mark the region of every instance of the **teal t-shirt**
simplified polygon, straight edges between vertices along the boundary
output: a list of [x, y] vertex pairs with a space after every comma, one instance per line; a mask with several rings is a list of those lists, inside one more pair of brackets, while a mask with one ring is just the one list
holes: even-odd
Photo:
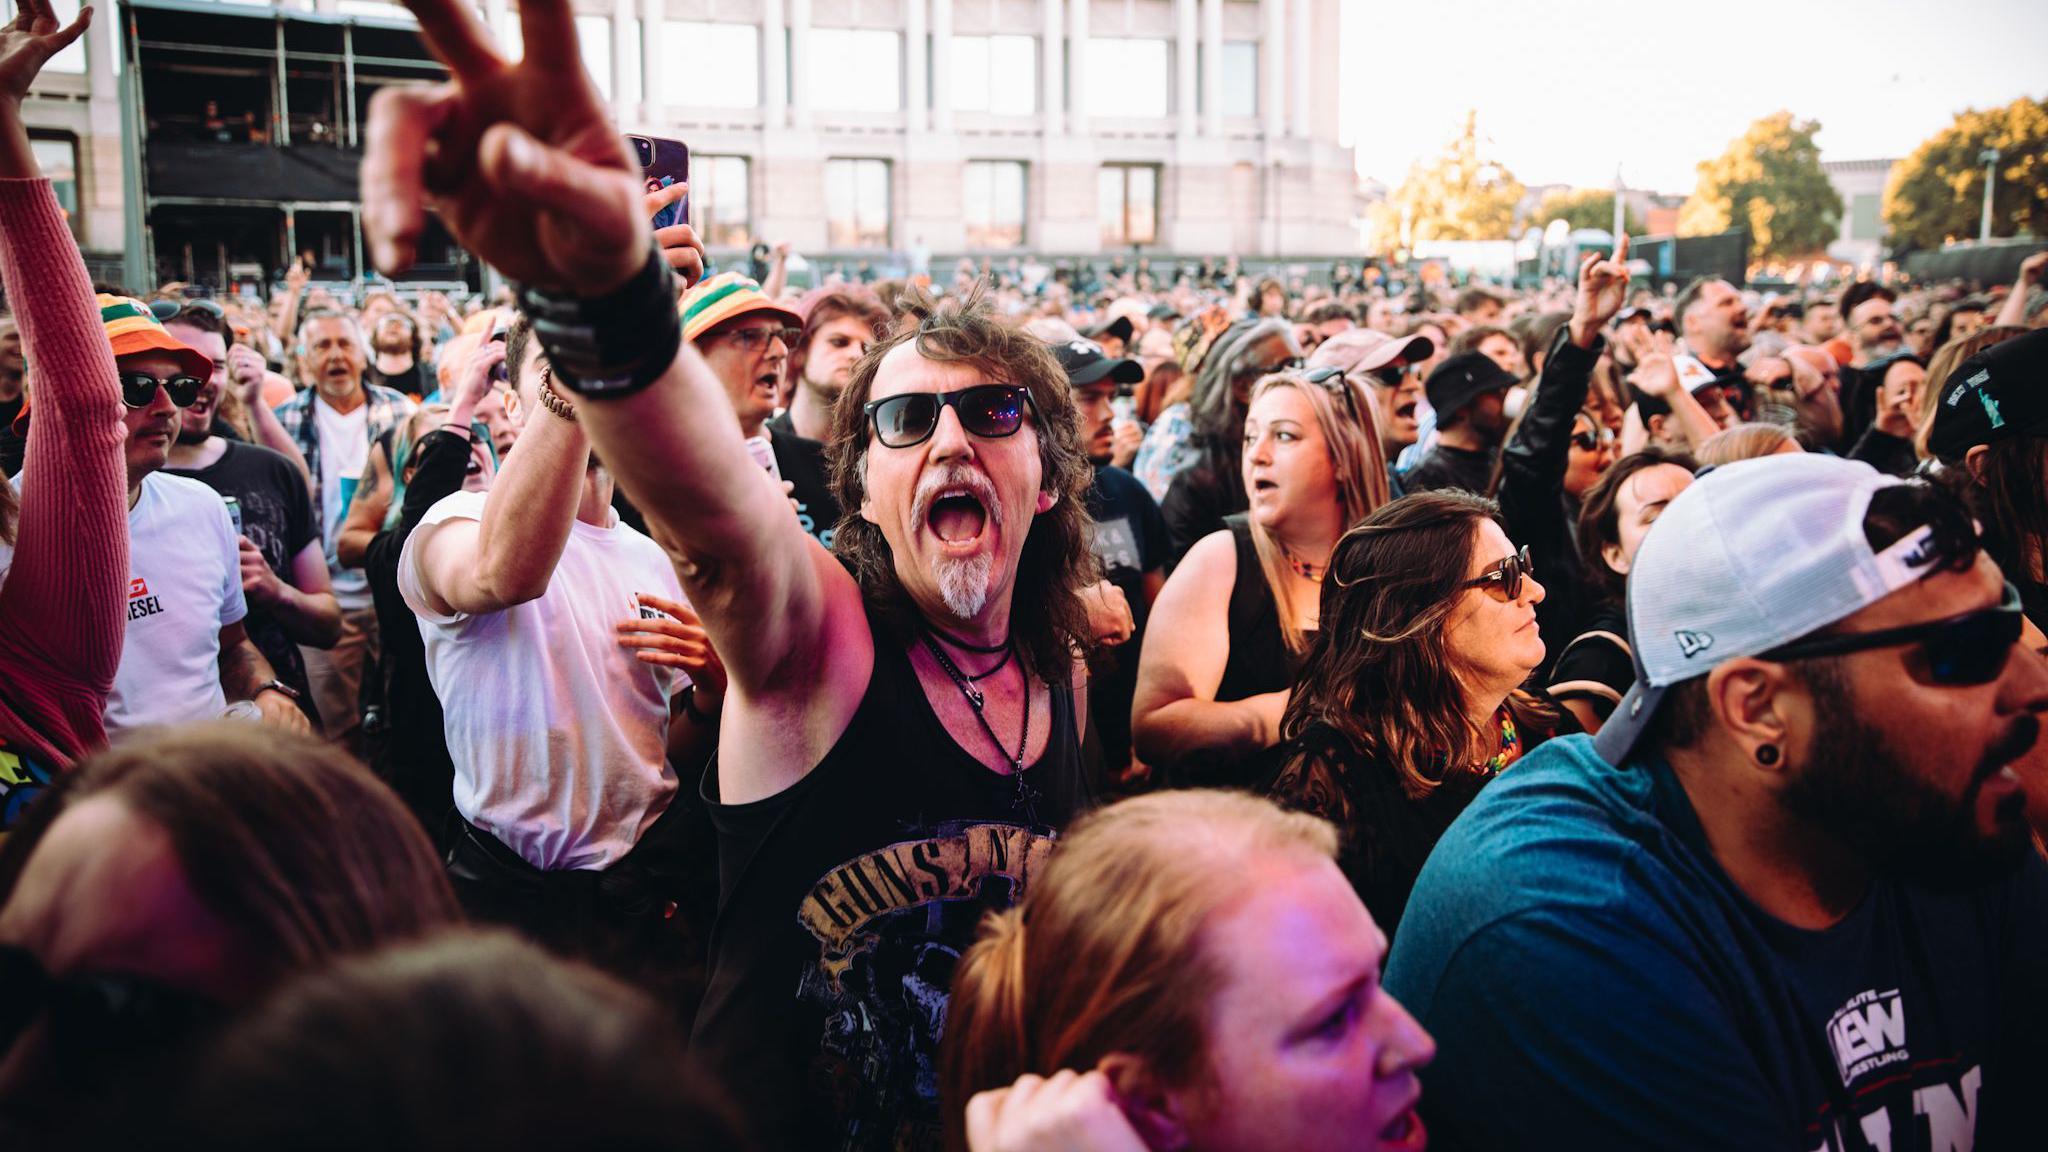
[[1612, 768], [1579, 735], [1547, 742], [1486, 788], [1441, 839], [1418, 879], [1386, 970], [1385, 985], [1435, 1036], [1440, 1055], [1424, 1073], [1423, 1112], [1437, 1149], [1952, 1150], [2048, 1147], [2048, 1111], [2039, 1100], [2048, 1074], [2048, 867], [2037, 855], [1991, 878], [1959, 886], [1884, 876], [1850, 915], [1823, 932], [1797, 929], [1765, 914], [1731, 882], [1712, 855], [1684, 789], [1664, 764]]

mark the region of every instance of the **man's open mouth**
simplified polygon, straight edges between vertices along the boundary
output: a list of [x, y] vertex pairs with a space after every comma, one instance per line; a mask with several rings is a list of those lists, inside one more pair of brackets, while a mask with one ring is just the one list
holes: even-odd
[[981, 536], [988, 519], [987, 510], [978, 496], [963, 488], [952, 488], [944, 491], [932, 500], [926, 523], [935, 536], [945, 543], [954, 544], [971, 543]]

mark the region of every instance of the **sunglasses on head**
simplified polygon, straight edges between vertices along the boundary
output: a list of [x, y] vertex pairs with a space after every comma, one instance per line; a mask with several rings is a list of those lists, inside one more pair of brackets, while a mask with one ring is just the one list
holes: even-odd
[[1348, 385], [1345, 372], [1340, 368], [1329, 366], [1310, 370], [1303, 374], [1303, 379], [1341, 397], [1354, 423], [1363, 426], [1363, 421], [1353, 391]]
[[906, 448], [922, 443], [934, 434], [943, 408], [952, 407], [965, 431], [986, 440], [1015, 435], [1032, 405], [1028, 388], [1022, 385], [984, 384], [944, 393], [905, 393], [865, 403], [862, 413], [871, 423], [880, 442], [888, 448]]
[[1479, 576], [1461, 583], [1460, 588], [1486, 587], [1489, 592], [1497, 593], [1500, 600], [1511, 602], [1517, 600], [1521, 594], [1524, 578], [1534, 572], [1528, 546], [1523, 546], [1514, 553], [1493, 564]]
[[2021, 637], [2024, 618], [2018, 588], [2007, 582], [1999, 605], [1945, 619], [1871, 632], [1832, 633], [1795, 641], [1760, 655], [1760, 660], [1784, 662], [1916, 644], [1919, 651], [1907, 662], [1918, 678], [1942, 686], [1968, 686], [1989, 683], [2001, 676], [2010, 653]]
[[153, 402], [158, 388], [162, 387], [176, 408], [187, 408], [194, 404], [206, 383], [202, 378], [185, 374], [176, 375], [166, 379], [160, 379], [146, 372], [121, 372], [120, 377], [123, 403], [131, 409], [145, 408]]

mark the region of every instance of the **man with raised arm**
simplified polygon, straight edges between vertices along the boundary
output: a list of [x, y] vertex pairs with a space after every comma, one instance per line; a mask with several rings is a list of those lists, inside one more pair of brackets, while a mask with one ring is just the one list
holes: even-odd
[[682, 337], [672, 276], [651, 242], [637, 173], [581, 66], [573, 14], [565, 0], [531, 0], [519, 9], [526, 55], [515, 65], [497, 55], [475, 13], [457, 0], [411, 0], [427, 41], [454, 77], [438, 89], [384, 89], [374, 101], [364, 168], [366, 219], [381, 268], [408, 264], [432, 207], [458, 239], [513, 279], [584, 434], [672, 552], [729, 678], [716, 754], [703, 785], [721, 836], [721, 915], [696, 1037], [769, 1147], [938, 1147], [934, 1065], [953, 966], [984, 909], [1016, 901], [1061, 826], [1086, 802], [1080, 753], [1085, 683], [1077, 656], [1088, 630], [1079, 590], [1092, 581], [1082, 498], [1090, 478], [1061, 369], [1039, 344], [974, 307], [916, 308], [912, 324], [863, 358], [833, 414], [835, 490], [853, 516], [829, 553], [801, 531], [782, 494], [749, 459], [723, 389]]

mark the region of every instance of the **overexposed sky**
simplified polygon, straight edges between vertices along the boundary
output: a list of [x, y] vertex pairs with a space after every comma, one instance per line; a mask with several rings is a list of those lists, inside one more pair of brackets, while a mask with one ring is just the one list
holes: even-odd
[[1480, 134], [1493, 140], [1493, 155], [1526, 184], [1610, 185], [1618, 162], [1629, 185], [1673, 193], [1691, 192], [1698, 162], [1718, 154], [1754, 120], [1782, 108], [1823, 125], [1818, 140], [1826, 160], [1899, 158], [1949, 122], [1956, 111], [2048, 96], [2048, 0], [1540, 0], [1343, 0], [1342, 138], [1356, 146], [1361, 173], [1397, 186], [1414, 160], [1432, 154], [1458, 132], [1466, 108], [1477, 109]]

